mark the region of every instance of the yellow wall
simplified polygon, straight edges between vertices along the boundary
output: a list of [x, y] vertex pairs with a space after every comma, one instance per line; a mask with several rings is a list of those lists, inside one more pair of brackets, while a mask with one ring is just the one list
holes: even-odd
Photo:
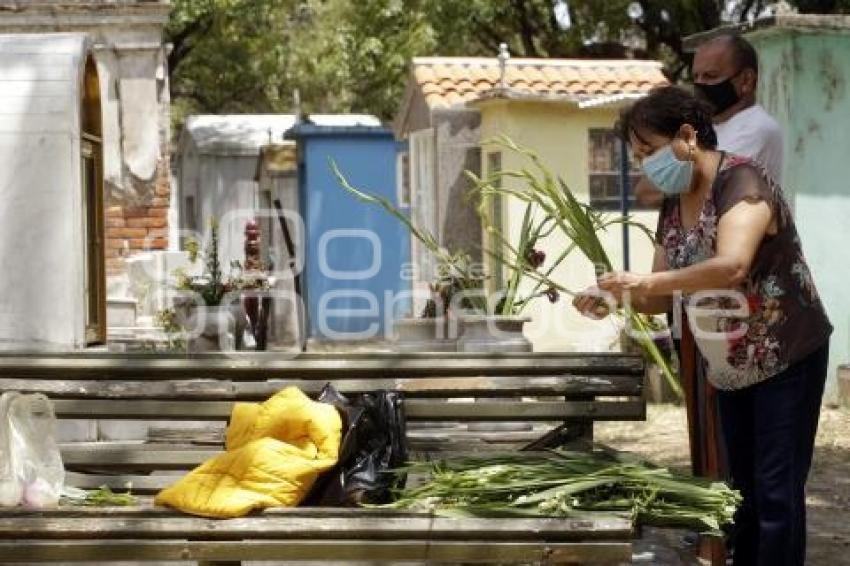
[[[550, 170], [563, 179], [580, 200], [588, 201], [588, 128], [612, 128], [617, 116], [617, 109], [593, 109], [581, 110], [567, 104], [511, 101], [500, 100], [482, 104], [481, 140], [485, 141], [504, 133], [518, 143], [536, 151]], [[526, 326], [526, 334], [532, 341], [536, 351], [580, 351], [605, 350], [616, 337], [616, 329], [612, 320], [593, 321], [580, 316], [570, 305], [570, 297], [564, 296], [553, 306], [544, 297], [536, 300], [522, 313], [532, 317], [532, 322]], [[569, 289], [579, 290], [594, 284], [594, 268], [577, 250], [553, 274], [554, 279]], [[653, 245], [638, 229], [630, 228], [630, 258], [632, 271], [647, 272], [651, 269]], [[512, 242], [517, 242], [526, 204], [512, 198], [503, 207], [502, 223]], [[616, 226], [601, 237], [616, 270], [623, 268], [622, 227]], [[555, 259], [567, 245], [567, 239], [559, 235], [548, 239], [539, 248], [546, 252], [547, 262]], [[526, 163], [524, 158], [502, 149], [502, 170], [522, 168]], [[657, 218], [656, 212], [636, 212], [633, 217], [647, 226], [654, 232]], [[499, 149], [484, 145], [482, 149], [482, 171], [487, 174], [487, 153]], [[505, 179], [506, 185], [518, 186], [519, 181]]]

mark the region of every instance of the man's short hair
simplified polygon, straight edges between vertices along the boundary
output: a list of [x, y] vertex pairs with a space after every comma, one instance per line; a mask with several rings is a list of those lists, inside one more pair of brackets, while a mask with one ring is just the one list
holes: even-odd
[[715, 38], [715, 40], [726, 41], [732, 51], [732, 56], [739, 72], [746, 69], [752, 69], [758, 76], [759, 69], [758, 56], [756, 51], [752, 44], [740, 34], [736, 33], [726, 33]]

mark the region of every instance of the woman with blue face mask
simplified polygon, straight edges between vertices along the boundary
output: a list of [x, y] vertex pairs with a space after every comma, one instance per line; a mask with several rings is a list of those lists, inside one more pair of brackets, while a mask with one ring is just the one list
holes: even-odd
[[577, 296], [573, 305], [585, 315], [596, 318], [606, 310], [601, 296], [653, 315], [672, 311], [674, 301], [682, 301], [705, 374], [718, 391], [718, 406], [733, 485], [744, 495], [734, 525], [734, 565], [803, 565], [805, 560], [805, 484], [811, 462], [826, 372], [831, 327], [802, 253], [802, 245], [781, 188], [749, 159], [717, 151], [710, 107], [678, 87], [663, 87], [623, 110], [618, 127], [650, 181], [665, 194], [659, 218], [652, 273], [610, 272], [599, 277], [598, 286]]

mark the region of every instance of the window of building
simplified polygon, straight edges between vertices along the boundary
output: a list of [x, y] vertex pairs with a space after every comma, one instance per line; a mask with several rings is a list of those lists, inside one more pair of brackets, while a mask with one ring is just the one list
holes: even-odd
[[[620, 152], [621, 142], [612, 129], [589, 129], [588, 145], [589, 192], [591, 205], [601, 210], [621, 210]], [[641, 172], [635, 160], [630, 155], [629, 196], [629, 208], [641, 208], [634, 199], [634, 188], [641, 176]]]

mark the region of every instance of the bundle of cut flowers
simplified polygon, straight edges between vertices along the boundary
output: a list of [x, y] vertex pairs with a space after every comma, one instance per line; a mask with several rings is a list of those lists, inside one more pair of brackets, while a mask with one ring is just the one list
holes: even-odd
[[425, 510], [444, 516], [509, 517], [579, 517], [587, 513], [603, 511], [628, 514], [636, 525], [646, 525], [691, 528], [707, 533], [718, 534], [722, 526], [731, 523], [741, 496], [725, 484], [677, 473], [642, 462], [630, 462], [607, 455], [554, 450], [547, 452], [524, 452], [452, 458], [440, 461], [414, 463], [404, 469], [406, 473], [426, 476], [423, 484], [399, 490], [396, 501], [385, 506], [398, 509]]
[[[499, 179], [515, 179], [519, 182], [509, 185], [471, 176], [481, 197], [514, 197], [527, 205], [526, 218], [532, 207], [545, 217], [544, 229], [533, 231], [534, 241], [557, 230], [571, 243], [554, 264], [559, 264], [573, 249], [577, 249], [593, 264], [597, 275], [613, 271], [613, 265], [598, 233], [616, 225], [634, 226], [652, 240], [652, 234], [645, 226], [627, 216], [609, 216], [578, 200], [563, 180], [555, 177], [535, 152], [518, 144], [506, 136], [501, 136], [489, 142], [525, 157], [529, 166], [516, 170], [506, 170], [499, 173]], [[639, 313], [626, 304], [619, 309], [626, 321], [629, 334], [641, 346], [647, 357], [659, 367], [671, 389], [679, 398], [683, 398], [683, 392], [671, 361], [657, 345], [655, 339], [659, 333], [659, 327], [653, 317]], [[531, 278], [548, 290], [573, 295], [572, 291], [552, 279], [552, 269], [544, 273], [532, 268], [522, 269], [522, 275]], [[499, 255], [491, 253], [491, 257], [499, 260]]]

